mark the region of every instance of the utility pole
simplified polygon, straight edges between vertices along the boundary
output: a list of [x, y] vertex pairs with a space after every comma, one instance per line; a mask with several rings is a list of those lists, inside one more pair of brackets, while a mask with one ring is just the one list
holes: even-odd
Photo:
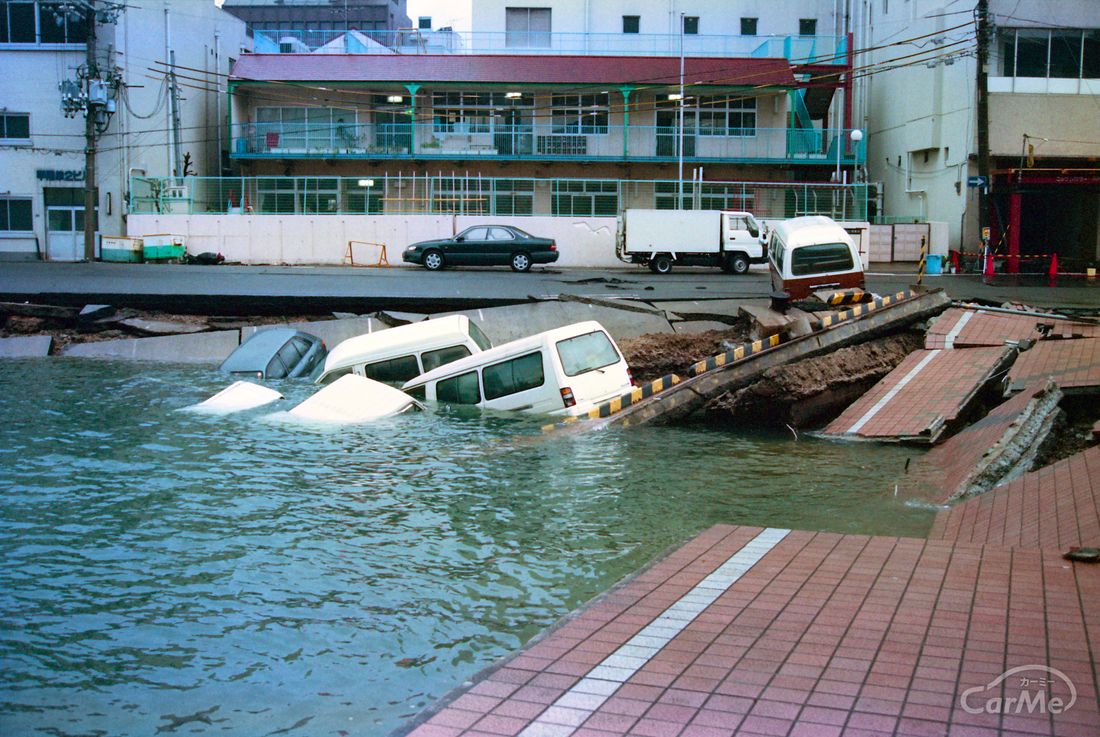
[[179, 91], [176, 73], [175, 53], [174, 48], [169, 51], [170, 70], [169, 77], [170, 113], [171, 117], [174, 175], [180, 177], [186, 176], [183, 168], [181, 118], [179, 99]]
[[89, 8], [88, 12], [86, 50], [85, 64], [87, 69], [87, 93], [89, 104], [85, 111], [85, 179], [84, 202], [84, 260], [95, 261], [95, 238], [97, 205], [96, 152], [96, 118], [91, 109], [91, 84], [99, 78], [96, 60], [96, 26], [97, 22], [95, 0], [87, 0]]
[[993, 185], [991, 170], [989, 142], [988, 77], [989, 51], [989, 0], [978, 0], [977, 7], [977, 73], [976, 78], [977, 104], [978, 173], [981, 183], [978, 189], [979, 195], [979, 235], [984, 235], [989, 224], [989, 206]]

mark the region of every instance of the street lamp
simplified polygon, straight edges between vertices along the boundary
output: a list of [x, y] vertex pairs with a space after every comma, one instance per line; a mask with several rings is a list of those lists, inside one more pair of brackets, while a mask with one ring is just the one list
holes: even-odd
[[853, 146], [853, 169], [852, 184], [855, 184], [858, 165], [858, 146], [863, 138], [863, 132], [859, 129], [855, 129], [851, 131], [850, 136]]
[[372, 179], [358, 179], [358, 186], [366, 188], [367, 192], [365, 193], [364, 208], [364, 214], [370, 214], [371, 210], [370, 199], [370, 188], [374, 187], [375, 181]]

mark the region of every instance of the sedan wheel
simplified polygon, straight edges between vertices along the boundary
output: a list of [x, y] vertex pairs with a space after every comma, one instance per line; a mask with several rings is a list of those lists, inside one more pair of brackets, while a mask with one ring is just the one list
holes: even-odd
[[527, 272], [531, 267], [531, 260], [527, 253], [516, 253], [512, 255], [511, 264], [512, 270], [519, 272]]
[[423, 258], [423, 263], [426, 269], [433, 271], [442, 269], [444, 265], [443, 255], [438, 251], [433, 250], [425, 254]]

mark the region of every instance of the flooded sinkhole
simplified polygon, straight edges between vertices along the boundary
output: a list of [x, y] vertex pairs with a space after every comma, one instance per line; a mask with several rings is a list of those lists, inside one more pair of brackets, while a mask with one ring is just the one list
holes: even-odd
[[[0, 732], [7, 734], [271, 734], [386, 734], [428, 704], [577, 607], [697, 532], [717, 522], [855, 533], [924, 536], [932, 512], [903, 506], [890, 493], [912, 449], [690, 427], [613, 430], [547, 437], [539, 432], [545, 418], [439, 408], [358, 427], [322, 430], [272, 421], [270, 408], [223, 418], [176, 411], [224, 388], [228, 380], [209, 368], [48, 359], [0, 363], [4, 416], [0, 446], [0, 618]], [[310, 394], [310, 385], [290, 382], [274, 385], [293, 402]]]

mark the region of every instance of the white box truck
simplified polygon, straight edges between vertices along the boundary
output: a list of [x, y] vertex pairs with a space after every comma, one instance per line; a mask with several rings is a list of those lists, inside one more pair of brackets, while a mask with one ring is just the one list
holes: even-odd
[[764, 230], [752, 214], [740, 211], [625, 209], [618, 219], [616, 252], [619, 259], [628, 263], [646, 265], [655, 273], [668, 274], [674, 265], [719, 267], [728, 273], [744, 274], [751, 263], [765, 263]]

